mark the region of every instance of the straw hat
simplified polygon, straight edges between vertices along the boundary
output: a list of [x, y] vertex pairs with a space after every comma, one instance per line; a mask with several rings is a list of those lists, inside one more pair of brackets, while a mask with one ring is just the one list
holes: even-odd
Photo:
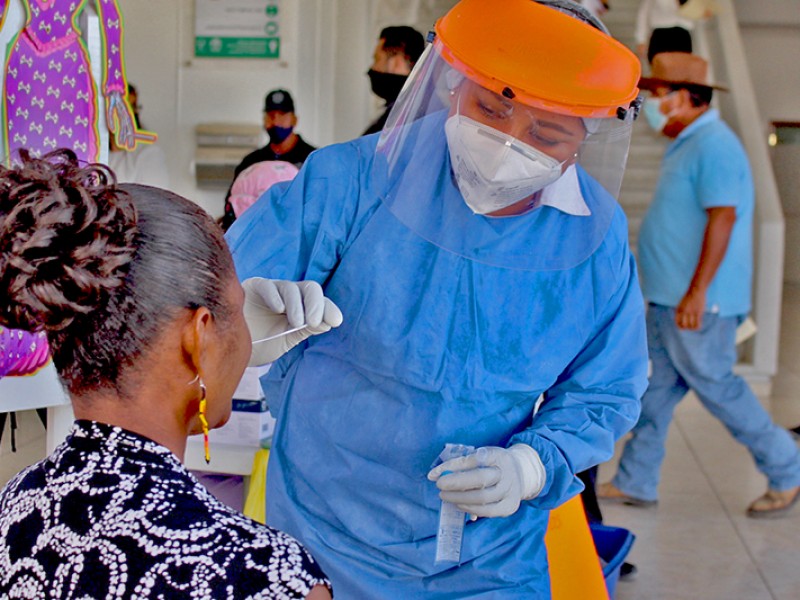
[[726, 87], [708, 83], [708, 63], [702, 58], [693, 54], [682, 52], [664, 52], [656, 55], [653, 59], [650, 77], [642, 77], [639, 82], [639, 88], [651, 91], [658, 87], [664, 86], [669, 87], [678, 84], [684, 84], [690, 86], [699, 86], [724, 91], [729, 91]]

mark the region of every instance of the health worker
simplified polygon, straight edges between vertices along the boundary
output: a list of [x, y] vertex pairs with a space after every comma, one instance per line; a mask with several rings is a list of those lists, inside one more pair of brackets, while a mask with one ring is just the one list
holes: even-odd
[[[227, 236], [246, 292], [245, 314], [255, 341], [306, 325], [292, 334], [253, 345], [252, 363], [268, 362], [290, 348], [262, 381], [277, 422], [266, 490], [268, 522], [300, 539], [319, 560], [341, 599], [449, 598], [548, 598], [550, 585], [544, 537], [550, 511], [583, 490], [576, 473], [611, 458], [615, 441], [635, 424], [646, 382], [644, 306], [628, 241], [626, 219], [616, 200], [638, 101], [639, 61], [590, 15], [571, 1], [463, 0], [435, 24], [435, 36], [408, 79], [382, 133], [315, 151], [293, 182], [275, 187], [238, 220]], [[444, 498], [477, 518], [466, 522], [459, 562], [436, 562], [438, 513]], [[435, 466], [447, 443], [470, 445], [479, 452]]]

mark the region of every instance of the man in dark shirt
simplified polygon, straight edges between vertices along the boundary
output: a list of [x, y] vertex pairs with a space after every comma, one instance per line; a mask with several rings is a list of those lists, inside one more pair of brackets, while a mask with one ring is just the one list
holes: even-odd
[[[234, 179], [246, 168], [258, 162], [278, 160], [291, 163], [300, 168], [307, 157], [316, 147], [310, 145], [298, 134], [294, 130], [297, 124], [297, 120], [293, 99], [287, 90], [277, 89], [268, 93], [265, 99], [263, 122], [264, 128], [269, 136], [269, 143], [245, 156], [239, 165], [235, 168]], [[230, 186], [225, 201], [225, 211], [221, 221], [223, 229], [227, 230], [236, 218], [230, 201]]]
[[382, 115], [368, 127], [362, 135], [366, 135], [381, 131], [394, 104], [410, 72], [424, 50], [425, 43], [422, 34], [410, 26], [391, 26], [383, 29], [380, 34], [378, 42], [374, 51], [373, 63], [368, 72], [373, 93], [386, 101], [385, 109]]

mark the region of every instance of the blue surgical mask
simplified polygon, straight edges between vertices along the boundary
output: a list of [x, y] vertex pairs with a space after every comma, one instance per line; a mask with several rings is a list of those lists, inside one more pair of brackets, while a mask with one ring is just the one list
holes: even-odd
[[279, 144], [289, 137], [293, 131], [293, 127], [289, 127], [285, 128], [283, 127], [273, 126], [266, 129], [271, 143], [275, 144]]
[[667, 114], [662, 113], [660, 109], [664, 100], [676, 92], [673, 91], [661, 97], [652, 96], [644, 100], [642, 109], [645, 117], [650, 127], [657, 132], [662, 132], [673, 113]]
[[662, 132], [669, 119], [667, 115], [663, 114], [660, 109], [662, 99], [657, 97], [650, 97], [644, 100], [642, 109], [649, 126], [656, 132]]

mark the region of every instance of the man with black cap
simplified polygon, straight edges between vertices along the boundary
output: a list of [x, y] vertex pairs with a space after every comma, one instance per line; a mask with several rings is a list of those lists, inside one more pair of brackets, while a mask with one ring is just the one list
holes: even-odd
[[647, 391], [642, 399], [642, 413], [623, 452], [615, 479], [598, 487], [598, 497], [633, 505], [655, 505], [667, 431], [675, 408], [688, 391], [693, 390], [703, 405], [749, 450], [758, 469], [768, 478], [768, 490], [747, 509], [747, 516], [757, 519], [784, 516], [800, 498], [800, 453], [789, 433], [774, 423], [744, 380], [732, 372], [736, 359], [736, 328], [750, 310], [752, 263], [752, 218], [754, 207], [754, 189], [748, 160], [741, 142], [710, 105], [713, 89], [725, 89], [708, 83], [706, 60], [685, 52], [658, 53], [653, 60], [652, 77], [641, 79], [639, 86], [651, 92], [642, 109], [651, 127], [672, 140], [666, 151], [654, 197], [643, 222], [639, 237], [639, 263], [644, 295], [649, 303], [647, 315], [648, 348], [653, 367]]
[[[305, 141], [294, 130], [297, 124], [297, 118], [293, 99], [289, 92], [283, 89], [277, 89], [268, 93], [265, 99], [263, 118], [263, 126], [269, 137], [269, 143], [245, 156], [239, 165], [235, 168], [234, 179], [244, 170], [248, 167], [259, 162], [279, 160], [291, 163], [300, 168], [310, 153], [316, 149]], [[229, 201], [230, 193], [229, 188], [225, 202], [225, 213], [221, 222], [222, 227], [227, 230], [236, 218]]]

